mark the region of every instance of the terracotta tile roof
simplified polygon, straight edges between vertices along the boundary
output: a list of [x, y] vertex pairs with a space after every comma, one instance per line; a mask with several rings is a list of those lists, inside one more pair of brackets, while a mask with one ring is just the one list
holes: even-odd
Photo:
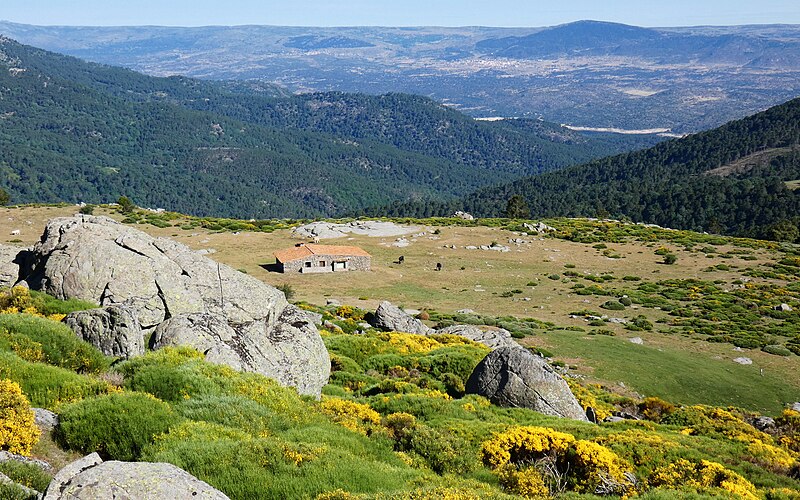
[[305, 258], [311, 255], [351, 256], [358, 256], [371, 257], [371, 255], [359, 247], [351, 246], [325, 245], [313, 244], [307, 244], [295, 247], [275, 252], [274, 255], [278, 261], [284, 263]]

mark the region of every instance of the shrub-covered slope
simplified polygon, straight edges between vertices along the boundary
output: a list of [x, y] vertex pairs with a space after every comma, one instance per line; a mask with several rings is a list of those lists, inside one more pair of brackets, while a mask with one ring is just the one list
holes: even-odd
[[[568, 494], [574, 497], [643, 495], [647, 498], [717, 497], [760, 498], [791, 498], [798, 492], [800, 413], [786, 409], [764, 433], [751, 425], [756, 415], [744, 410], [697, 405], [681, 407], [656, 398], [638, 400], [572, 380], [571, 385], [582, 405], [592, 407], [601, 419], [618, 410], [642, 419], [592, 424], [543, 416], [530, 410], [497, 408], [481, 397], [463, 395], [463, 380], [488, 349], [457, 336], [422, 336], [391, 332], [348, 333], [363, 319], [364, 311], [349, 307], [317, 309], [335, 326], [321, 332], [332, 355], [333, 376], [320, 401], [304, 398], [260, 375], [238, 373], [227, 367], [205, 363], [201, 354], [186, 348], [169, 348], [83, 374], [63, 372], [105, 387], [93, 393], [77, 393], [45, 404], [59, 413], [61, 424], [52, 437], [59, 445], [83, 453], [95, 451], [107, 459], [171, 462], [235, 498], [359, 498], [404, 499], [541, 497]], [[33, 378], [22, 385], [18, 371], [0, 371], [0, 393], [0, 404], [12, 405], [24, 413], [29, 403], [44, 404], [36, 395], [50, 387], [46, 378]], [[35, 350], [20, 343], [0, 343], [0, 370], [11, 358], [28, 364], [33, 373], [48, 373], [71, 352], [92, 347], [71, 346], [52, 359], [30, 360]], [[60, 338], [62, 326], [50, 320], [13, 312], [7, 315], [18, 338], [45, 339], [25, 326], [48, 321], [51, 339]], [[48, 478], [2, 465], [0, 469], [19, 482], [42, 489]], [[32, 454], [46, 459], [53, 449], [48, 433], [31, 449]], [[0, 493], [21, 498], [11, 487], [0, 486]], [[10, 423], [4, 411], [0, 413], [0, 427]], [[30, 299], [18, 291], [16, 300], [30, 304]], [[41, 314], [37, 307], [29, 306], [29, 313]]]

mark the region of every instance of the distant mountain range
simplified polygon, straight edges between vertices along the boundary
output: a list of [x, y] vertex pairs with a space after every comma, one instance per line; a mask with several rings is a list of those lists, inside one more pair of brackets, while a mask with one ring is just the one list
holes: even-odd
[[255, 82], [211, 82], [182, 77], [156, 78], [119, 68], [90, 63], [23, 45], [7, 38], [0, 38], [0, 185], [17, 202], [109, 202], [124, 194], [143, 206], [162, 207], [194, 214], [254, 218], [332, 216], [390, 202], [430, 198], [451, 199], [488, 185], [652, 144], [653, 138], [579, 133], [536, 120], [480, 122], [424, 97], [395, 94], [377, 96], [330, 93], [290, 96], [281, 87]]
[[183, 75], [206, 79], [252, 80], [278, 84], [292, 91], [341, 91], [377, 94], [403, 92], [428, 96], [477, 117], [542, 117], [548, 121], [590, 128], [663, 129], [679, 134], [701, 131], [767, 108], [800, 95], [800, 26], [790, 25], [672, 28], [645, 28], [594, 21], [583, 21], [549, 28], [396, 28], [386, 27], [321, 28], [253, 26], [180, 28], [168, 27], [43, 27], [0, 22], [0, 32], [24, 43], [102, 63], [124, 66], [156, 76]]
[[589, 163], [482, 189], [455, 202], [433, 200], [377, 209], [371, 213], [407, 216], [450, 215], [456, 210], [465, 210], [479, 216], [502, 216], [509, 199], [515, 195], [523, 195], [534, 218], [553, 216], [587, 216], [623, 218], [675, 228], [692, 229], [779, 239], [800, 240], [800, 99], [796, 99], [752, 116], [726, 124], [716, 129], [659, 144], [651, 148], [593, 161]]

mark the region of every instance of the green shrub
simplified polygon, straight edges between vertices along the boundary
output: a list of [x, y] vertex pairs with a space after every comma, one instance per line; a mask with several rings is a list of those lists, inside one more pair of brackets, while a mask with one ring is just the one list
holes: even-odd
[[271, 429], [287, 428], [292, 423], [289, 419], [279, 413], [268, 409], [252, 400], [242, 396], [230, 395], [207, 395], [188, 399], [175, 406], [176, 412], [185, 418], [196, 421], [203, 421], [238, 429], [252, 435], [257, 436]]
[[110, 390], [109, 384], [85, 375], [80, 375], [68, 370], [41, 363], [29, 362], [10, 352], [0, 352], [0, 378], [7, 378], [19, 383], [23, 391], [29, 399], [32, 406], [51, 409], [55, 409], [59, 404], [73, 402], [89, 396], [105, 394]]
[[669, 253], [663, 256], [663, 263], [669, 265], [675, 264], [677, 261], [677, 256], [674, 254]]
[[38, 301], [37, 309], [44, 315], [61, 314], [68, 314], [72, 312], [97, 308], [99, 305], [93, 302], [76, 299], [61, 300], [44, 293], [31, 290], [29, 293], [34, 300]]
[[125, 387], [131, 390], [149, 393], [162, 400], [173, 403], [189, 398], [212, 394], [217, 394], [221, 393], [221, 388], [201, 372], [199, 363], [188, 363], [182, 365], [154, 364], [142, 366], [125, 377]]
[[630, 306], [632, 305], [632, 301], [629, 297], [625, 296], [620, 298], [619, 301], [623, 306]]
[[60, 420], [56, 435], [58, 442], [64, 447], [85, 453], [98, 452], [103, 458], [127, 461], [138, 460], [145, 446], [153, 441], [154, 436], [165, 432], [172, 426], [180, 422], [181, 418], [172, 410], [168, 404], [148, 394], [132, 392], [125, 392], [90, 398], [64, 407], [60, 413]]
[[547, 277], [552, 280], [557, 281], [561, 279], [561, 276], [558, 274], [552, 274]]
[[764, 347], [763, 346], [762, 350], [770, 354], [781, 356], [789, 356], [793, 353], [789, 349], [781, 345], [768, 345]]
[[[8, 461], [0, 462], [0, 473], [6, 474], [12, 481], [43, 493], [53, 478], [38, 465], [10, 460]], [[0, 493], [0, 498], [4, 498]]]
[[107, 370], [110, 361], [102, 353], [89, 344], [78, 339], [69, 327], [63, 324], [47, 319], [24, 314], [2, 314], [0, 318], [0, 330], [4, 330], [12, 334], [22, 335], [39, 344], [44, 355], [44, 362], [80, 373], [99, 373]]
[[36, 496], [32, 496], [25, 492], [20, 486], [13, 484], [0, 483], [0, 497], [4, 500], [36, 500]]
[[624, 305], [618, 301], [614, 300], [610, 300], [605, 302], [600, 306], [600, 307], [604, 309], [617, 311], [626, 309]]
[[475, 469], [478, 464], [476, 450], [472, 448], [466, 440], [446, 430], [435, 429], [424, 425], [418, 425], [407, 431], [400, 443], [401, 450], [413, 452], [423, 458], [428, 467], [438, 474], [453, 473], [462, 474]]

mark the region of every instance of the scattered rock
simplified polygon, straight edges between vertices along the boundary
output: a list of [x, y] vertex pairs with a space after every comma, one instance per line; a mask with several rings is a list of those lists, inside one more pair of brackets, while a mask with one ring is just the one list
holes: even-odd
[[143, 332], [134, 309], [125, 305], [112, 305], [102, 308], [74, 312], [67, 315], [63, 320], [76, 334], [81, 339], [92, 344], [106, 355], [127, 358], [144, 354], [145, 350]]
[[614, 324], [627, 324], [628, 320], [623, 318], [619, 318], [611, 317], [612, 318], [608, 318], [608, 322]]
[[800, 402], [795, 402], [789, 407], [794, 411], [800, 412]]
[[777, 310], [775, 311], [792, 312], [793, 308], [789, 305], [785, 303], [783, 303], [773, 309]]
[[623, 422], [625, 421], [625, 419], [621, 417], [612, 415], [605, 418], [603, 421], [604, 422], [612, 423]]
[[474, 220], [474, 216], [466, 212], [461, 211], [457, 211], [454, 213], [454, 217], [459, 218], [465, 220]]
[[457, 310], [456, 313], [463, 314], [474, 314], [475, 312], [474, 310], [470, 309], [459, 309], [461, 310]]
[[427, 335], [434, 332], [431, 328], [427, 327], [423, 322], [407, 314], [402, 310], [387, 301], [383, 301], [376, 310], [372, 325], [377, 328], [388, 331], [393, 331]]
[[766, 431], [766, 430], [775, 428], [776, 424], [775, 420], [773, 418], [765, 416], [761, 416], [753, 419], [752, 425], [757, 429], [761, 431]]
[[321, 313], [317, 313], [312, 311], [304, 311], [306, 315], [309, 319], [314, 325], [321, 325], [323, 316]]
[[326, 301], [326, 305], [336, 306], [340, 306], [343, 304], [338, 299], [328, 298]]
[[634, 337], [628, 339], [629, 342], [635, 344], [640, 345], [644, 344], [644, 342], [642, 338], [638, 337]]
[[734, 362], [743, 365], [750, 365], [752, 364], [752, 360], [750, 358], [744, 357], [738, 357], [733, 359]]
[[[230, 365], [276, 378], [279, 382], [297, 387], [301, 393], [319, 396], [322, 387], [327, 381], [330, 368], [329, 358], [321, 338], [308, 317], [287, 301], [283, 293], [253, 277], [199, 255], [186, 246], [165, 238], [155, 238], [106, 217], [79, 215], [50, 220], [40, 241], [34, 248], [32, 261], [22, 274], [31, 287], [63, 299], [76, 298], [98, 302], [101, 306], [124, 305], [133, 311], [143, 330], [154, 329], [167, 320], [173, 320], [160, 331], [159, 345], [173, 345], [177, 342], [219, 355], [213, 359], [227, 359]], [[185, 327], [191, 324], [214, 324], [213, 330], [201, 330], [193, 337]], [[208, 343], [218, 335], [222, 344], [214, 347]], [[220, 353], [235, 355], [236, 360]]]
[[391, 244], [393, 247], [404, 248], [404, 247], [408, 247], [410, 244], [409, 240], [408, 240], [404, 238], [398, 238], [396, 241]]
[[47, 462], [43, 460], [28, 457], [20, 455], [6, 451], [0, 451], [0, 462], [6, 462], [11, 461], [24, 463], [37, 466], [43, 470], [48, 471], [52, 470], [52, 466]]
[[504, 329], [490, 330], [484, 331], [473, 325], [454, 325], [437, 331], [436, 334], [444, 334], [457, 335], [482, 344], [493, 350], [503, 347], [521, 347], [512, 338], [510, 332]]
[[59, 416], [50, 410], [39, 408], [33, 408], [35, 423], [42, 431], [52, 431], [59, 424]]
[[565, 380], [547, 363], [527, 350], [516, 347], [504, 347], [492, 351], [478, 364], [466, 384], [466, 393], [477, 394], [486, 397], [497, 406], [528, 408], [549, 415], [587, 421], [584, 410], [570, 390]]
[[538, 222], [534, 224], [524, 223], [523, 226], [529, 231], [535, 233], [543, 233], [552, 232], [556, 231], [556, 229], [541, 222]]
[[371, 221], [355, 221], [343, 224], [324, 222], [313, 222], [293, 229], [292, 234], [295, 237], [309, 239], [329, 239], [342, 237], [351, 234], [363, 235], [373, 237], [388, 237], [397, 236], [419, 232], [422, 228], [418, 226], [402, 226], [391, 222]]
[[184, 499], [227, 500], [227, 496], [211, 486], [172, 464], [163, 463], [110, 461], [104, 462], [94, 453], [68, 465], [56, 475], [45, 492], [44, 500], [81, 500], [114, 498], [130, 500], [146, 500], [158, 498]]

